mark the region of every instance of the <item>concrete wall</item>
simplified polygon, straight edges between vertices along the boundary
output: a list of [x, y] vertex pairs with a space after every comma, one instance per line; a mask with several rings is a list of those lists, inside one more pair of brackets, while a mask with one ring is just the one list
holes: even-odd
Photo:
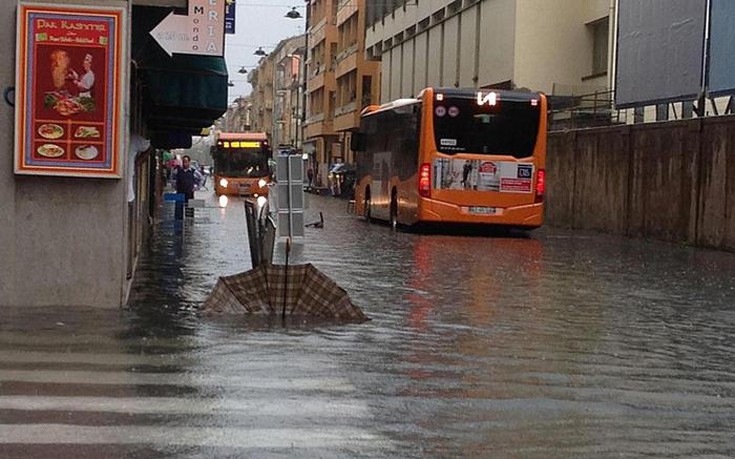
[[[126, 181], [122, 179], [109, 180], [31, 176], [15, 176], [14, 171], [14, 109], [3, 101], [0, 113], [0, 154], [3, 159], [0, 169], [0, 261], [0, 306], [32, 306], [73, 305], [103, 307], [119, 307], [123, 301], [127, 284], [125, 275], [126, 261]], [[0, 78], [3, 89], [15, 85], [14, 64], [16, 35], [16, 1], [3, 0], [0, 15], [0, 52], [6, 56], [6, 65], [0, 67]], [[125, 2], [107, 2], [97, 1], [97, 5], [126, 5]], [[123, 57], [123, 66], [129, 60]]]
[[554, 226], [602, 231], [629, 236], [650, 238], [735, 251], [735, 160], [730, 152], [735, 151], [735, 116], [704, 118], [683, 121], [559, 132], [549, 134], [547, 167], [548, 189], [547, 224]]

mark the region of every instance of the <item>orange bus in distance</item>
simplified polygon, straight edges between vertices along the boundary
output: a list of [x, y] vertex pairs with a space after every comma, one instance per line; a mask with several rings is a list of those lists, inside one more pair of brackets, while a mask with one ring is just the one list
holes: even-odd
[[547, 125], [546, 120], [547, 101], [544, 94], [535, 92], [442, 88], [426, 88], [415, 98], [398, 100], [379, 106], [369, 106], [363, 110], [359, 131], [353, 134], [351, 148], [355, 153], [357, 168], [357, 183], [355, 191], [356, 213], [370, 219], [386, 220], [393, 227], [400, 225], [409, 226], [421, 223], [449, 223], [495, 225], [528, 229], [538, 228], [543, 224]]
[[268, 194], [268, 185], [271, 180], [271, 171], [269, 165], [271, 150], [268, 144], [266, 133], [262, 132], [244, 132], [240, 133], [219, 132], [215, 133], [215, 143], [211, 148], [211, 155], [213, 159], [214, 169], [213, 175], [216, 195], [260, 196]]

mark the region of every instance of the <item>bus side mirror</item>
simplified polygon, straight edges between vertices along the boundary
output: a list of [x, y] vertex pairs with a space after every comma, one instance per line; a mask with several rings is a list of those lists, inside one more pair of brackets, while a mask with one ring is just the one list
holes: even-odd
[[364, 151], [365, 149], [365, 137], [364, 133], [358, 132], [354, 132], [351, 137], [350, 143], [350, 147], [351, 151], [355, 152]]

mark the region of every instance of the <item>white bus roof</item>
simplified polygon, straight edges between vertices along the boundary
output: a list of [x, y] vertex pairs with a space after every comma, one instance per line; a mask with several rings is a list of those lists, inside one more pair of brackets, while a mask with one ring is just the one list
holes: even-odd
[[402, 98], [381, 105], [376, 109], [372, 111], [362, 114], [366, 115], [392, 109], [394, 109], [414, 104], [419, 103], [421, 99], [415, 98]]

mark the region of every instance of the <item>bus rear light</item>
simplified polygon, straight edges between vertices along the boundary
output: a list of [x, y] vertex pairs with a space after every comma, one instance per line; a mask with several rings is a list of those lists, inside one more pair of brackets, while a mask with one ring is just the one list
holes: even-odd
[[430, 197], [431, 193], [431, 167], [429, 163], [424, 163], [420, 165], [419, 174], [419, 195], [422, 197]]
[[546, 188], [545, 177], [545, 169], [539, 169], [537, 173], [536, 192], [535, 202], [543, 202], [543, 200]]

